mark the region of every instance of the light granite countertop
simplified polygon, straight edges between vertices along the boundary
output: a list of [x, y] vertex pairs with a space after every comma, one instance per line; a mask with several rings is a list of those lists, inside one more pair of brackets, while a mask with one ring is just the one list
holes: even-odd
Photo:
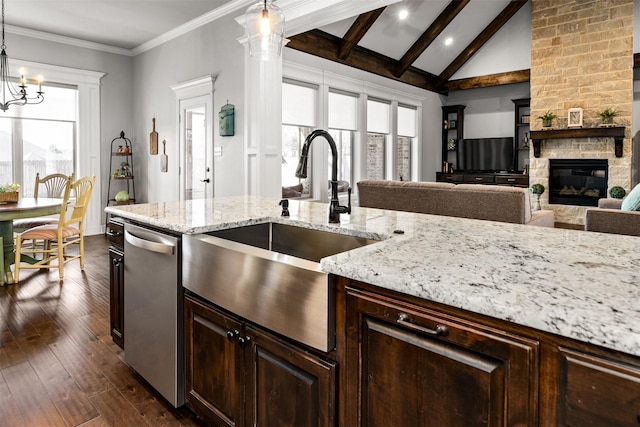
[[[269, 221], [285, 223], [377, 239], [381, 242], [323, 259], [320, 267], [327, 272], [544, 331], [640, 356], [640, 238], [634, 237], [420, 214], [353, 207], [352, 215], [341, 215], [342, 224], [328, 224], [328, 206], [321, 203], [290, 201], [290, 218], [281, 217], [277, 199], [238, 197], [194, 201], [157, 203], [107, 207], [106, 211], [114, 215], [177, 232], [191, 234]], [[405, 234], [395, 234], [394, 230], [402, 230]]]

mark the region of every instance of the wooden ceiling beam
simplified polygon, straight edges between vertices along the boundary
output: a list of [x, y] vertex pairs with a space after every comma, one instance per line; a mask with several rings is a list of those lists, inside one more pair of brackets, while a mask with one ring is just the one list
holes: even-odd
[[445, 83], [492, 37], [501, 28], [520, 10], [522, 6], [526, 4], [528, 0], [512, 0], [502, 11], [458, 56], [440, 75], [438, 79], [438, 85], [443, 88]]
[[391, 71], [399, 62], [394, 59], [358, 46], [354, 47], [349, 55], [344, 60], [337, 57], [341, 39], [321, 30], [312, 30], [307, 32], [290, 37], [290, 40], [286, 47], [301, 51], [306, 53], [372, 73], [430, 91], [436, 91], [437, 76], [427, 72], [411, 67], [400, 77], [395, 77]]
[[360, 15], [358, 17], [345, 34], [340, 44], [338, 52], [338, 58], [344, 60], [350, 53], [353, 49], [360, 41], [386, 8], [386, 6]]
[[452, 0], [429, 27], [411, 47], [406, 52], [399, 61], [398, 65], [394, 68], [393, 73], [396, 77], [400, 77], [431, 44], [453, 20], [471, 0]]
[[445, 91], [453, 91], [489, 87], [510, 84], [530, 82], [530, 69], [516, 71], [507, 72], [456, 80], [451, 80], [444, 84]]

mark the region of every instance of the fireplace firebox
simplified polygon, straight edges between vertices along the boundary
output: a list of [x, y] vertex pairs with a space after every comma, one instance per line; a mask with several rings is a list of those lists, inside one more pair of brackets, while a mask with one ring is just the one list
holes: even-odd
[[599, 198], [606, 198], [608, 171], [608, 161], [600, 159], [549, 159], [549, 204], [557, 204], [587, 206], [597, 206]]

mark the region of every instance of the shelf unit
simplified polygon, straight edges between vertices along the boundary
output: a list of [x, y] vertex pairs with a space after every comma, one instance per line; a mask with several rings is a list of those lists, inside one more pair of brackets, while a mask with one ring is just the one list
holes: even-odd
[[[113, 139], [110, 146], [111, 153], [109, 170], [110, 176], [108, 181], [107, 200], [106, 206], [117, 205], [126, 205], [135, 203], [135, 179], [133, 163], [133, 145], [130, 139], [126, 137], [124, 131], [121, 131], [120, 136]], [[125, 190], [129, 195], [128, 201], [116, 201], [115, 197], [115, 193]], [[107, 230], [109, 221], [109, 214], [105, 213], [105, 230]]]
[[[442, 106], [442, 172], [453, 172], [457, 167], [457, 155], [458, 141], [464, 137], [464, 105], [452, 105], [450, 106]], [[452, 170], [448, 169], [447, 164], [451, 165]]]
[[526, 98], [522, 99], [515, 99], [511, 101], [514, 103], [514, 155], [513, 166], [515, 171], [523, 172], [525, 168], [525, 165], [529, 165], [531, 140], [530, 123], [530, 98]]

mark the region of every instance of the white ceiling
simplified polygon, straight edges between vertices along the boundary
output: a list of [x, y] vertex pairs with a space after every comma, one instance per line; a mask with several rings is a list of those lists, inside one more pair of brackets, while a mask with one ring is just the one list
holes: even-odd
[[[38, 31], [129, 50], [139, 46], [174, 29], [223, 6], [245, 7], [255, 1], [237, 0], [5, 0], [5, 24], [9, 26]], [[7, 27], [8, 33], [13, 31]]]

